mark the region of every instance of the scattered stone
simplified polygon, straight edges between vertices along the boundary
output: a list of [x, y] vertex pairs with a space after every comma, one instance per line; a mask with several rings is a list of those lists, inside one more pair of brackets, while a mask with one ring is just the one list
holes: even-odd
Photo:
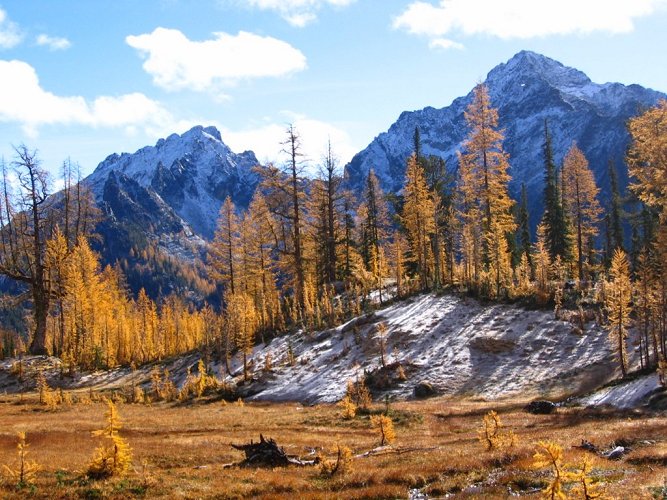
[[620, 460], [626, 452], [627, 451], [625, 447], [621, 446], [618, 446], [606, 453], [602, 454], [602, 456], [610, 460]]
[[546, 400], [538, 400], [532, 402], [525, 406], [524, 410], [529, 413], [543, 415], [555, 413], [557, 408], [556, 404], [550, 401]]

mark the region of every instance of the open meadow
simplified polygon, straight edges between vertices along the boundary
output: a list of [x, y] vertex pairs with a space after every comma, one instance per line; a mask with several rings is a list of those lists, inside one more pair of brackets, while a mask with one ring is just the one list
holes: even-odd
[[[186, 403], [116, 404], [123, 425], [119, 432], [132, 449], [132, 466], [126, 475], [93, 481], [85, 474], [101, 438], [91, 433], [104, 427], [107, 404], [82, 392], [78, 402], [49, 411], [39, 403], [37, 394], [0, 397], [0, 463], [16, 471], [18, 465], [17, 432], [27, 432], [28, 457], [41, 467], [20, 489], [8, 470], [3, 471], [0, 498], [427, 498], [500, 498], [516, 495], [537, 499], [555, 476], [551, 467], [536, 467], [537, 442], [550, 440], [562, 447], [563, 490], [572, 498], [582, 498], [581, 484], [609, 498], [664, 498], [667, 494], [667, 416], [577, 408], [560, 408], [552, 415], [532, 415], [523, 410], [524, 402], [459, 401], [441, 398], [389, 404], [388, 415], [393, 421], [396, 438], [389, 446], [380, 447], [380, 432], [371, 426], [371, 417], [388, 411], [384, 401], [349, 419], [343, 419], [341, 406], [228, 402], [204, 398]], [[322, 459], [326, 464], [280, 467], [242, 467], [235, 465], [244, 459], [244, 453], [229, 446], [257, 441], [260, 433], [275, 440], [290, 455], [307, 462]], [[502, 426], [490, 451], [480, 437], [484, 417], [492, 410], [497, 411]], [[617, 461], [603, 457], [603, 453], [621, 445], [626, 450]], [[338, 446], [350, 448], [351, 454], [335, 468]], [[578, 448], [584, 439], [597, 447], [597, 453]], [[588, 463], [585, 475], [580, 472], [583, 462]]]

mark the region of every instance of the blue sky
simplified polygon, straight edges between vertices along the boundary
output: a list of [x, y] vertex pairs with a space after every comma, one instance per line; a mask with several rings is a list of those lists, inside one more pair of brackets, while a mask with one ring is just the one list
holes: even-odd
[[59, 0], [0, 0], [0, 154], [9, 162], [13, 159], [12, 145], [23, 144], [38, 150], [44, 166], [55, 172], [67, 156], [79, 163], [85, 176], [110, 153], [136, 150], [174, 132], [181, 133], [197, 124], [217, 126], [233, 150], [253, 149], [261, 161], [278, 160], [285, 123], [293, 122], [301, 133], [306, 154], [317, 163], [329, 137], [343, 164], [384, 130], [405, 110], [446, 106], [455, 98], [465, 94], [494, 67], [522, 49], [534, 50], [581, 70], [597, 82], [636, 83], [667, 92], [667, 66], [663, 50], [667, 45], [667, 0], [421, 0]]

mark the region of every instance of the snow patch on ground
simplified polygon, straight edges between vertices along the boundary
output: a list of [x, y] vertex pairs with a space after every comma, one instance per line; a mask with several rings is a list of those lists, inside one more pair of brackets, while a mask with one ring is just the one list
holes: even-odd
[[[492, 399], [518, 395], [526, 397], [559, 397], [589, 391], [615, 377], [613, 356], [607, 344], [605, 331], [590, 323], [582, 334], [578, 334], [571, 324], [554, 319], [553, 311], [530, 310], [512, 305], [498, 304], [485, 304], [473, 299], [451, 295], [439, 296], [427, 294], [392, 305], [375, 313], [367, 321], [352, 328], [349, 323], [334, 329], [311, 334], [303, 333], [287, 338], [280, 338], [255, 350], [255, 358], [264, 359], [269, 353], [275, 367], [269, 375], [262, 375], [254, 399], [295, 400], [311, 402], [333, 402], [343, 397], [347, 380], [353, 380], [380, 368], [380, 353], [376, 325], [382, 321], [387, 327], [385, 356], [387, 363], [400, 363], [409, 373], [407, 380], [395, 384], [386, 390], [387, 394], [400, 398], [411, 397], [416, 384], [423, 381], [430, 383], [440, 394], [482, 397]], [[285, 363], [290, 346], [297, 360], [293, 367]]]
[[650, 374], [631, 381], [612, 386], [606, 387], [596, 391], [590, 395], [582, 398], [577, 401], [581, 405], [592, 406], [609, 405], [617, 408], [624, 409], [636, 408], [645, 404], [649, 396], [658, 389], [660, 386], [657, 374]]

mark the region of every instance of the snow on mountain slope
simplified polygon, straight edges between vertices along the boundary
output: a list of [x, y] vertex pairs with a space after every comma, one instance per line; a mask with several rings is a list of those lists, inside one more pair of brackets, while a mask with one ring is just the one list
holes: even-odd
[[[330, 402], [338, 400], [344, 395], [347, 381], [380, 368], [380, 358], [377, 338], [377, 322], [384, 322], [388, 328], [386, 353], [388, 364], [400, 362], [408, 378], [386, 392], [400, 398], [412, 396], [415, 385], [423, 381], [429, 382], [441, 394], [494, 398], [509, 396], [534, 397], [559, 397], [587, 391], [599, 386], [616, 376], [616, 367], [603, 330], [589, 323], [583, 335], [577, 334], [570, 323], [555, 320], [552, 312], [526, 309], [511, 305], [483, 304], [473, 299], [454, 296], [423, 295], [407, 301], [397, 303], [377, 312], [368, 323], [361, 325], [357, 320], [334, 329], [310, 335], [302, 334], [296, 337], [275, 339], [269, 345], [258, 347], [254, 355], [257, 372], [262, 382], [252, 389], [257, 391], [253, 398], [264, 400], [295, 400], [311, 402]], [[261, 375], [262, 360], [269, 352], [275, 369], [268, 375]], [[290, 367], [286, 361], [290, 345], [298, 362]]]
[[173, 134], [165, 139], [160, 139], [155, 146], [147, 146], [134, 153], [113, 154], [107, 157], [85, 181], [92, 189], [98, 201], [103, 204], [105, 191], [104, 187], [112, 172], [126, 177], [148, 191], [156, 194], [198, 235], [208, 239], [212, 238], [219, 210], [226, 196], [230, 196], [239, 207], [246, 207], [258, 182], [258, 176], [251, 169], [259, 163], [253, 152], [247, 151], [237, 155], [223, 142], [217, 128], [197, 126], [181, 135]]
[[626, 383], [618, 384], [605, 387], [581, 398], [576, 402], [586, 406], [591, 406], [608, 405], [623, 409], [627, 409], [634, 408], [645, 402], [653, 393], [660, 390], [660, 385], [657, 374], [655, 373], [649, 375], [637, 378]]

